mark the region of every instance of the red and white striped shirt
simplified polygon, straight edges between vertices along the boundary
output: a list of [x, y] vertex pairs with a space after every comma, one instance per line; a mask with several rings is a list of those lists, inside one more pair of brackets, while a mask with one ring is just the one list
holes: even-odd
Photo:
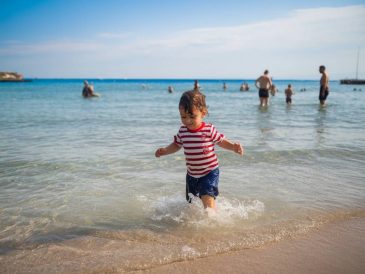
[[203, 122], [199, 128], [195, 130], [190, 130], [185, 126], [181, 126], [177, 135], [174, 136], [174, 143], [181, 147], [183, 147], [185, 156], [188, 174], [193, 177], [198, 178], [202, 177], [218, 167], [218, 160], [214, 149], [214, 145], [220, 142], [225, 138], [223, 134], [220, 134], [212, 124]]

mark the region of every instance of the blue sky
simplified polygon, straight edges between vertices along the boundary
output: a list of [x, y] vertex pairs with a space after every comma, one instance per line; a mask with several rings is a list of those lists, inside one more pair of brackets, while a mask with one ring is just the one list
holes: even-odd
[[359, 77], [365, 78], [365, 1], [311, 1], [240, 1], [236, 0], [170, 1], [137, 0], [131, 1], [57, 0], [0, 0], [0, 71], [16, 71], [28, 77], [63, 78], [198, 78], [238, 79], [255, 78], [267, 68], [275, 79], [318, 79], [318, 65], [323, 64], [327, 66], [332, 78], [355, 77], [357, 51], [360, 46], [360, 58]]

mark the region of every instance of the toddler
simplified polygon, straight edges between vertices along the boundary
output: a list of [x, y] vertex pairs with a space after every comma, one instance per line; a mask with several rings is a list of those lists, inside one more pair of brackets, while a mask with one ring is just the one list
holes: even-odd
[[183, 147], [185, 156], [187, 169], [186, 182], [186, 197], [189, 202], [192, 202], [188, 194], [191, 193], [195, 196], [199, 196], [205, 208], [216, 208], [215, 199], [218, 195], [219, 168], [217, 156], [214, 147], [216, 144], [225, 149], [230, 150], [238, 154], [243, 155], [244, 150], [240, 143], [234, 143], [225, 138], [225, 136], [217, 131], [213, 124], [202, 121], [208, 113], [205, 99], [205, 95], [198, 91], [186, 91], [180, 98], [179, 109], [182, 125], [179, 130], [172, 143], [165, 147], [156, 150], [155, 155], [157, 157], [163, 156], [177, 152]]

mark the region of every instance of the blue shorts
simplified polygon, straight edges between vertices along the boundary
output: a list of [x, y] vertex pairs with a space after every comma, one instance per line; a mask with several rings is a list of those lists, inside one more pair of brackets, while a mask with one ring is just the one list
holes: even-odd
[[319, 95], [319, 99], [320, 101], [324, 101], [326, 100], [328, 95], [329, 95], [329, 91], [327, 87], [326, 89], [323, 85], [322, 87], [321, 85]]
[[269, 90], [267, 89], [261, 89], [260, 87], [259, 92], [259, 97], [262, 98], [268, 98], [269, 96]]
[[216, 168], [203, 177], [197, 178], [193, 177], [188, 174], [186, 176], [186, 198], [188, 202], [191, 202], [191, 199], [188, 194], [191, 193], [195, 196], [201, 197], [203, 195], [207, 195], [211, 196], [215, 198], [219, 195], [218, 187], [219, 177], [219, 168]]

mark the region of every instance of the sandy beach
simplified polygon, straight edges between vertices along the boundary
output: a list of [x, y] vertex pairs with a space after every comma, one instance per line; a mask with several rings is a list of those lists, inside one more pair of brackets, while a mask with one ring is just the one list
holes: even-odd
[[54, 243], [31, 250], [26, 249], [13, 251], [0, 256], [0, 265], [1, 273], [123, 273], [127, 272], [136, 273], [274, 273], [360, 273], [365, 273], [365, 237], [365, 217], [357, 217], [325, 225], [320, 229], [295, 239], [291, 239], [267, 245], [260, 248], [240, 250], [192, 260], [176, 262], [150, 268], [135, 270], [122, 267], [123, 263], [123, 255], [118, 250], [121, 246], [122, 242], [113, 241], [105, 242], [101, 239], [93, 239], [88, 242], [81, 247], [78, 241]]
[[365, 218], [353, 218], [353, 219], [342, 221], [324, 226], [322, 229], [297, 239], [289, 240], [277, 243], [257, 249], [251, 249], [227, 253], [191, 261], [179, 262], [159, 267], [146, 271], [140, 271], [135, 273], [142, 273], [144, 272], [153, 273], [236, 273], [307, 273], [335, 274], [365, 273]]

